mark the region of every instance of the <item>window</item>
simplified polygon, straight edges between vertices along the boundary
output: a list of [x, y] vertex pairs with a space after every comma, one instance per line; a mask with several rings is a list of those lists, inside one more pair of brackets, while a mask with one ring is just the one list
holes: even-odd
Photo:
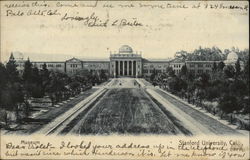
[[71, 68], [77, 68], [77, 64], [71, 64], [71, 66], [70, 64]]
[[198, 64], [198, 67], [203, 67], [203, 64]]
[[48, 64], [48, 67], [53, 67], [53, 64]]
[[198, 70], [199, 75], [200, 74], [203, 73], [203, 70]]
[[192, 68], [196, 66], [194, 64], [190, 64], [191, 69]]
[[56, 67], [61, 67], [61, 64], [57, 64]]

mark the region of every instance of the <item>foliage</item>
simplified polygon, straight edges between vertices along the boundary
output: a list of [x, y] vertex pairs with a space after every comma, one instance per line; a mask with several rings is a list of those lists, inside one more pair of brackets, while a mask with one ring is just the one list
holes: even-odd
[[199, 48], [194, 50], [193, 53], [189, 53], [185, 51], [181, 50], [183, 51], [176, 52], [175, 57], [176, 58], [180, 58], [184, 60], [195, 61], [220, 61], [225, 60], [225, 56], [223, 55], [221, 50], [217, 47], [213, 46], [215, 47], [209, 48], [205, 48], [199, 47]]
[[223, 61], [221, 61], [220, 63], [219, 61], [218, 68], [221, 72], [224, 68], [225, 66], [225, 65]]
[[175, 73], [172, 67], [168, 66], [166, 70], [166, 71], [168, 75], [168, 76], [173, 77], [175, 76]]
[[154, 81], [157, 75], [156, 71], [157, 70], [153, 69], [153, 73], [151, 74], [150, 79], [152, 81]]
[[238, 60], [236, 61], [235, 68], [235, 74], [237, 78], [240, 74], [241, 72], [241, 70], [240, 61], [238, 57]]
[[179, 74], [180, 77], [183, 77], [181, 76], [186, 77], [188, 73], [187, 66], [185, 65], [183, 65]]
[[226, 94], [220, 99], [218, 107], [226, 113], [231, 113], [236, 110], [237, 110], [241, 109], [237, 106], [239, 106], [238, 103], [237, 99], [234, 95]]
[[235, 75], [235, 68], [231, 65], [229, 65], [224, 68], [224, 73], [227, 79], [228, 78], [233, 78]]
[[[160, 85], [177, 95], [183, 97], [183, 93], [185, 94], [184, 98], [187, 98], [188, 102], [200, 104], [204, 101], [208, 101], [217, 102], [219, 108], [222, 112], [227, 113], [240, 112], [249, 113], [250, 109], [249, 108], [249, 49], [241, 51], [237, 48], [227, 49], [224, 50], [224, 54], [218, 47], [206, 48], [202, 48], [200, 47], [191, 53], [182, 50], [182, 51], [176, 53], [175, 58], [186, 60], [199, 61], [221, 61], [218, 63], [214, 62], [212, 68], [211, 74], [203, 73], [199, 75], [194, 75], [188, 71], [185, 65], [181, 68], [179, 75], [175, 75], [173, 69], [170, 67], [167, 68], [167, 72], [154, 78], [157, 79]], [[223, 61], [225, 60], [230, 51], [236, 52], [239, 58], [235, 64], [236, 65], [225, 65]], [[245, 66], [241, 66], [243, 61], [244, 65]], [[164, 78], [165, 81], [161, 80]]]
[[[24, 71], [22, 74], [18, 72], [16, 62], [12, 54], [11, 55], [6, 65], [0, 63], [0, 109], [7, 110], [12, 112], [16, 112], [16, 118], [19, 114], [20, 109], [25, 116], [24, 118], [28, 118], [30, 114], [31, 106], [28, 101], [31, 97], [36, 98], [41, 98], [45, 96], [49, 96], [52, 102], [52, 106], [56, 103], [67, 99], [80, 93], [84, 90], [91, 88], [91, 83], [100, 83], [105, 81], [109, 78], [103, 69], [99, 72], [95, 72], [84, 70], [71, 76], [61, 72], [49, 71], [46, 64], [43, 64], [41, 71], [37, 67], [31, 63], [29, 59], [25, 62], [24, 67]], [[7, 125], [7, 119], [6, 121], [6, 127]], [[17, 121], [19, 120], [17, 117]]]

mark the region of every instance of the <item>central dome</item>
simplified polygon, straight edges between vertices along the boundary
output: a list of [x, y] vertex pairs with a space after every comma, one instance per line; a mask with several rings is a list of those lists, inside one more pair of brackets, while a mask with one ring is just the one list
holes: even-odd
[[124, 45], [119, 48], [119, 53], [133, 53], [133, 49], [129, 46], [128, 45]]

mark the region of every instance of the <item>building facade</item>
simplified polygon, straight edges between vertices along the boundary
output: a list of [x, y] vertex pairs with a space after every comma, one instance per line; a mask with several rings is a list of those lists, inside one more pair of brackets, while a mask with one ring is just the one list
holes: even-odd
[[[169, 67], [170, 60], [157, 60], [159, 61], [144, 59], [141, 54], [134, 52], [132, 48], [128, 45], [124, 45], [119, 48], [118, 53], [110, 53], [109, 59], [101, 60], [83, 60], [76, 58], [72, 58], [68, 60], [64, 61], [55, 61], [51, 62], [47, 61], [31, 61], [31, 63], [39, 69], [43, 69], [43, 65], [46, 65], [47, 69], [53, 71], [61, 72], [69, 74], [74, 74], [82, 70], [94, 71], [98, 72], [103, 71], [111, 77], [137, 77], [150, 76], [155, 69], [157, 73], [161, 73], [165, 71], [168, 65]], [[18, 69], [21, 74], [24, 69], [25, 60], [21, 59], [17, 59]]]
[[212, 72], [213, 66], [215, 62], [217, 66], [220, 61], [186, 61], [185, 63], [189, 72], [193, 73], [193, 75], [199, 75], [203, 73], [211, 74]]
[[[199, 75], [203, 73], [211, 73], [214, 63], [218, 64], [221, 61], [186, 61], [182, 59], [167, 59], [153, 60], [143, 58], [141, 53], [134, 52], [132, 48], [128, 45], [124, 45], [119, 48], [118, 52], [110, 53], [109, 59], [105, 59], [99, 60], [96, 59], [90, 60], [74, 58], [64, 61], [55, 61], [51, 62], [47, 61], [31, 61], [31, 63], [39, 69], [42, 69], [44, 64], [46, 65], [48, 70], [66, 73], [70, 75], [78, 72], [82, 70], [94, 71], [97, 72], [103, 71], [111, 77], [149, 77], [153, 73], [165, 73], [168, 67], [172, 67], [172, 68], [177, 76], [180, 72], [182, 67], [186, 64], [187, 70], [195, 75]], [[233, 52], [228, 54], [227, 59], [223, 62], [227, 65], [235, 64], [238, 58], [237, 54]], [[22, 58], [14, 57], [16, 61], [18, 72], [23, 73], [25, 60]]]
[[143, 59], [143, 68], [142, 73], [144, 77], [149, 77], [153, 72], [154, 74], [154, 72], [158, 74], [158, 73], [162, 73], [166, 72], [167, 68], [171, 63], [171, 61], [169, 60], [151, 60]]
[[110, 75], [112, 75], [114, 77], [126, 76], [131, 77], [141, 77], [142, 75], [142, 58], [141, 54], [133, 53], [133, 49], [129, 46], [128, 45], [124, 45], [119, 49], [119, 53], [115, 54], [110, 54]]

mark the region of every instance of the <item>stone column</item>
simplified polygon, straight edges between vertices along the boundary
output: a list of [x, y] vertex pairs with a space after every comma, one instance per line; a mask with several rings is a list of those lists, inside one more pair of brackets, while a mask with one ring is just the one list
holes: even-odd
[[132, 61], [132, 76], [134, 76], [134, 61]]
[[118, 61], [118, 75], [120, 75], [120, 61]]
[[136, 79], [138, 75], [137, 71], [138, 73], [137, 65], [137, 61], [135, 61], [136, 70], [135, 68], [136, 72]]
[[125, 61], [123, 61], [123, 77], [125, 74], [125, 67], [124, 69], [125, 65]]
[[116, 78], [116, 61], [114, 61], [114, 78]]
[[127, 74], [129, 77], [129, 61], [127, 61]]

